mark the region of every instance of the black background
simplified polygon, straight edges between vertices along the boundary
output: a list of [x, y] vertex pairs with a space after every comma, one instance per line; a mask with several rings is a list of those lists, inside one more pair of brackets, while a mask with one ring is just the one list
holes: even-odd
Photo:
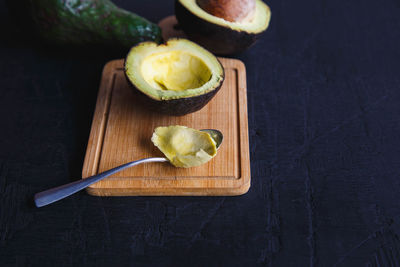
[[[75, 266], [79, 265], [158, 266], [399, 266], [400, 258], [400, 153], [400, 2], [394, 0], [364, 1], [290, 0], [268, 0], [272, 13], [270, 28], [253, 48], [235, 57], [244, 61], [247, 71], [252, 183], [250, 191], [245, 195], [237, 197], [126, 197], [104, 198], [92, 197], [82, 192], [44, 208], [35, 208], [32, 199], [34, 193], [79, 179], [91, 123], [102, 68], [108, 60], [123, 57], [101, 50], [48, 48], [33, 40], [31, 36], [16, 28], [8, 14], [4, 3], [0, 2], [0, 255], [0, 266]], [[155, 22], [173, 13], [173, 1], [119, 1], [114, 2]]]

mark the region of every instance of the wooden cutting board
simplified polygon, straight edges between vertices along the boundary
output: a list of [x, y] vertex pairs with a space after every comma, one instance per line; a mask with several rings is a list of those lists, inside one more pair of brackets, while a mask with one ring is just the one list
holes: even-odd
[[250, 172], [246, 85], [246, 76], [244, 64], [240, 61], [233, 59], [219, 58], [225, 70], [225, 80], [222, 87], [215, 97], [202, 109], [194, 113], [178, 117], [165, 115], [150, 111], [146, 107], [139, 104], [125, 78], [123, 71], [123, 60], [115, 60], [108, 63], [104, 67], [82, 173], [83, 179], [128, 162], [149, 157], [159, 157], [164, 155], [153, 145], [150, 139], [156, 126], [182, 125], [198, 129], [214, 128], [220, 130], [224, 135], [224, 139], [216, 157], [206, 164], [201, 166], [187, 169], [174, 167], [168, 163], [151, 163], [139, 165], [125, 170], [88, 187], [87, 192], [92, 195], [101, 196], [172, 195], [206, 195], [210, 196], [233, 195], [238, 195], [246, 193], [250, 186]]

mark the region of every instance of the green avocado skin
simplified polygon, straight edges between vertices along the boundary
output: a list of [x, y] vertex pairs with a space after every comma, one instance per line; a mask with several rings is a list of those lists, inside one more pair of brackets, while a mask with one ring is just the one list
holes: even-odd
[[24, 8], [28, 8], [27, 12], [33, 20], [35, 28], [44, 39], [52, 42], [64, 44], [97, 44], [115, 46], [129, 47], [140, 42], [151, 40], [159, 43], [161, 40], [161, 31], [158, 26], [143, 18], [135, 14], [118, 7], [109, 0], [25, 0], [21, 1], [9, 0], [19, 2], [19, 6], [25, 5]]

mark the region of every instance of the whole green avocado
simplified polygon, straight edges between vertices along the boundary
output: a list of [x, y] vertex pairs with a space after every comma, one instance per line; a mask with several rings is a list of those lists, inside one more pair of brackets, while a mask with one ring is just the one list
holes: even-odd
[[[26, 9], [25, 14], [29, 15], [33, 21], [34, 26], [43, 38], [49, 41], [64, 44], [95, 44], [116, 46], [129, 47], [140, 42], [151, 40], [159, 43], [161, 40], [161, 29], [155, 24], [135, 14], [120, 8], [108, 0], [25, 0], [21, 1], [9, 0], [8, 4], [11, 10], [15, 9], [20, 10], [23, 4]], [[14, 3], [18, 2], [18, 8]]]

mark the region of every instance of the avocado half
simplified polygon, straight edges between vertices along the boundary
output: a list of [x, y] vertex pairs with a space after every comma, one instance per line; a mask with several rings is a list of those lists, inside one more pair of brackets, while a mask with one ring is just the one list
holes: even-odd
[[254, 14], [251, 20], [232, 22], [216, 16], [214, 16], [204, 10], [197, 4], [196, 0], [175, 0], [175, 13], [180, 26], [190, 39], [198, 43], [215, 54], [224, 55], [232, 54], [240, 52], [252, 45], [269, 26], [271, 14], [270, 9], [262, 0], [256, 0]]
[[170, 39], [164, 44], [159, 45], [154, 42], [143, 42], [131, 48], [125, 60], [125, 74], [129, 83], [133, 86], [134, 90], [144, 103], [152, 109], [164, 114], [175, 115], [183, 115], [197, 111], [206, 105], [219, 90], [224, 80], [224, 71], [222, 66], [215, 56], [200, 46], [186, 39]]

